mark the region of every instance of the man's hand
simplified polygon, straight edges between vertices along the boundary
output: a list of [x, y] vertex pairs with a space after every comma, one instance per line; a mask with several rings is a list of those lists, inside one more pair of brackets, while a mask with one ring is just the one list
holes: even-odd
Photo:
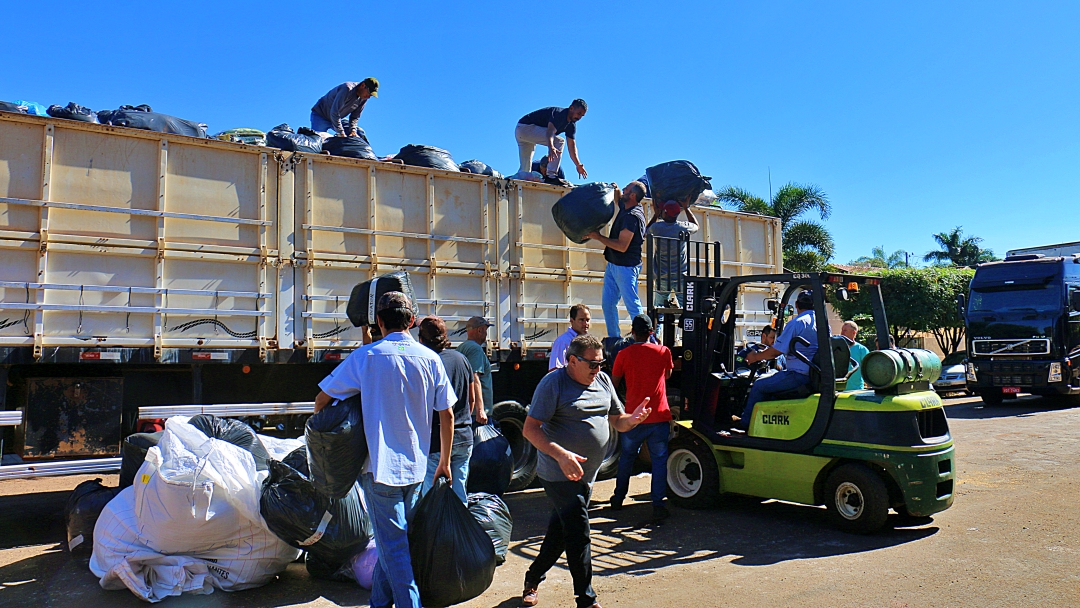
[[587, 239], [595, 240], [599, 240], [600, 235], [601, 236], [598, 232], [594, 231], [589, 233], [586, 236]]
[[334, 136], [337, 137], [345, 137], [346, 135], [345, 133], [341, 132], [336, 132]]
[[350, 131], [348, 135], [350, 137], [356, 137], [359, 135], [358, 134], [357, 130], [354, 129]]
[[584, 473], [580, 463], [588, 461], [586, 458], [564, 449], [559, 453], [558, 461], [561, 470], [568, 480], [573, 481], [577, 481], [581, 479]]
[[547, 160], [550, 164], [558, 161], [559, 157], [558, 151], [554, 148], [550, 148], [547, 156]]
[[332, 402], [333, 398], [321, 390], [315, 398], [314, 407], [314, 411], [316, 414]]
[[477, 422], [481, 424], [487, 424], [489, 420], [485, 410], [481, 407], [476, 413], [475, 417]]
[[448, 483], [452, 482], [452, 478], [449, 463], [444, 463], [441, 461], [436, 470], [434, 478], [437, 479], [441, 477], [445, 477]]
[[645, 397], [643, 400], [635, 410], [631, 419], [634, 426], [644, 421], [650, 415], [652, 408], [647, 407], [652, 397]]
[[584, 179], [588, 177], [588, 174], [583, 164], [577, 163], [576, 168], [577, 172], [580, 178]]

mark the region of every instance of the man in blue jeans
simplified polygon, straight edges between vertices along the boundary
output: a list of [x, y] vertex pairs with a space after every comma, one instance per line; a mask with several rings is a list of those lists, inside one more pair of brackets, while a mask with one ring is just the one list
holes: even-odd
[[[378, 97], [379, 82], [374, 78], [368, 78], [361, 82], [346, 82], [332, 89], [328, 93], [318, 100], [311, 110], [311, 128], [318, 133], [327, 133], [331, 130], [335, 131], [337, 136], [350, 136], [354, 137], [358, 135], [358, 120], [368, 100], [372, 97]], [[344, 118], [349, 117], [348, 127], [345, 126]]]
[[638, 291], [638, 278], [642, 262], [642, 245], [645, 233], [646, 220], [640, 203], [645, 197], [645, 186], [636, 180], [628, 184], [623, 190], [618, 202], [619, 208], [607, 238], [597, 232], [591, 232], [587, 236], [605, 245], [604, 255], [607, 262], [603, 285], [602, 306], [608, 337], [620, 337], [618, 306], [620, 298], [626, 307], [630, 318], [634, 318], [642, 312]]
[[454, 422], [451, 406], [457, 399], [438, 354], [414, 341], [408, 332], [414, 317], [412, 305], [402, 292], [389, 292], [379, 299], [376, 309], [377, 324], [384, 338], [356, 350], [320, 383], [321, 391], [315, 399], [315, 412], [319, 411], [335, 399], [345, 399], [360, 392], [364, 406], [364, 429], [370, 453], [362, 471], [360, 480], [373, 525], [376, 543], [379, 548], [370, 601], [372, 607], [420, 608], [420, 596], [412, 568], [408, 537], [408, 526], [420, 494], [420, 487], [426, 471], [433, 411], [439, 413], [441, 457], [434, 476], [452, 480], [450, 468]]
[[[794, 350], [801, 353], [811, 361], [818, 350], [818, 342], [812, 292], [804, 291], [797, 296], [795, 306], [798, 314], [787, 323], [773, 346], [769, 346], [763, 351], [755, 351], [748, 354], [746, 360], [749, 365], [764, 360], [772, 360], [783, 354], [791, 354], [786, 362], [788, 368], [756, 380], [751, 387], [746, 404], [741, 417], [736, 421], [736, 428], [743, 431], [748, 430], [754, 407], [760, 401], [767, 400], [771, 395], [800, 387], [809, 383], [809, 365], [793, 354]], [[809, 347], [795, 340], [800, 336], [810, 343]]]

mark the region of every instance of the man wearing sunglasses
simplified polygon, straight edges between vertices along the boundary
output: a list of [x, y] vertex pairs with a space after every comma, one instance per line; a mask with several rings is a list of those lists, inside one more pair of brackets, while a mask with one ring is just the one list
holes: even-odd
[[588, 507], [592, 484], [612, 438], [610, 428], [627, 433], [650, 415], [649, 397], [644, 398], [632, 414], [627, 414], [608, 376], [600, 370], [604, 361], [602, 345], [598, 337], [587, 334], [574, 338], [567, 349], [567, 366], [548, 373], [537, 386], [522, 433], [539, 451], [537, 469], [545, 492], [554, 505], [549, 526], [538, 555], [526, 574], [522, 602], [525, 607], [538, 604], [538, 586], [544, 579], [547, 572], [565, 551], [573, 581], [577, 608], [599, 608], [591, 583], [592, 574]]

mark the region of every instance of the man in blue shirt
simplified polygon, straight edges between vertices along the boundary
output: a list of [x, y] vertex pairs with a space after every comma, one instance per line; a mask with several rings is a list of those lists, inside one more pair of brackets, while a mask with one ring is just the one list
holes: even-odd
[[597, 232], [588, 233], [588, 238], [599, 241], [605, 246], [604, 255], [607, 262], [602, 291], [602, 306], [608, 337], [617, 337], [621, 335], [619, 324], [618, 303], [621, 298], [631, 320], [643, 311], [638, 293], [638, 278], [642, 263], [642, 245], [645, 233], [645, 218], [641, 203], [645, 196], [645, 188], [639, 181], [629, 182], [618, 199], [618, 212], [611, 226], [608, 238]]
[[412, 325], [414, 314], [408, 298], [402, 292], [388, 292], [379, 299], [376, 309], [377, 322], [383, 338], [375, 343], [358, 348], [319, 384], [321, 391], [315, 399], [315, 412], [332, 403], [361, 393], [364, 413], [364, 429], [370, 452], [360, 478], [380, 554], [373, 575], [371, 605], [420, 608], [419, 592], [412, 569], [408, 539], [408, 522], [419, 498], [421, 485], [426, 474], [433, 412], [438, 412], [440, 423], [440, 459], [434, 475], [452, 480], [450, 465], [455, 419], [450, 408], [458, 400], [438, 354], [413, 340], [407, 330]]
[[519, 174], [531, 171], [533, 154], [537, 145], [548, 146], [547, 165], [545, 176], [545, 181], [562, 185], [569, 185], [558, 176], [564, 142], [563, 138], [557, 136], [561, 133], [565, 134], [568, 151], [580, 177], [586, 179], [588, 175], [583, 165], [579, 160], [576, 144], [576, 123], [587, 113], [587, 103], [581, 99], [575, 99], [569, 108], [548, 107], [529, 113], [521, 118], [515, 129], [515, 136], [519, 149]]
[[[809, 365], [792, 354], [796, 351], [805, 355], [808, 360], [812, 360], [817, 351], [818, 346], [816, 320], [813, 310], [813, 297], [811, 291], [803, 291], [797, 296], [795, 304], [797, 315], [786, 324], [775, 344], [760, 352], [752, 352], [747, 355], [747, 363], [751, 364], [764, 360], [771, 360], [781, 355], [792, 355], [787, 358], [787, 369], [755, 381], [751, 387], [745, 408], [735, 427], [747, 431], [753, 412], [754, 406], [760, 401], [768, 400], [771, 395], [800, 387], [809, 383]], [[806, 346], [796, 341], [796, 337], [805, 338], [811, 345]]]

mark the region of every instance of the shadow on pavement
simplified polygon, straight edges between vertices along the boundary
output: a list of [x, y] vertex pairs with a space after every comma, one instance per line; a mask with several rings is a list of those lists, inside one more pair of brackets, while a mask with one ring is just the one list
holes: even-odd
[[1080, 403], [1073, 398], [1061, 396], [1048, 396], [1024, 395], [1014, 399], [1004, 400], [1001, 405], [986, 405], [980, 400], [976, 398], [969, 402], [949, 405], [946, 410], [947, 417], [954, 419], [992, 419], [1016, 417], [1024, 417], [1042, 412], [1076, 408]]

